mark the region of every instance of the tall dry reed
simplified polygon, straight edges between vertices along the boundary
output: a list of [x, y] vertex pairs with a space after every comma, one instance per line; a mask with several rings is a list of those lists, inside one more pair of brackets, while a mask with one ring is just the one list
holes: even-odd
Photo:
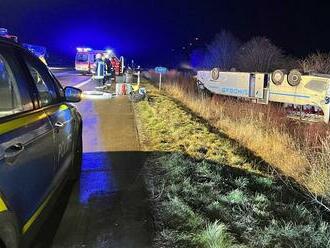
[[[294, 178], [300, 184], [308, 189], [316, 200], [322, 202], [315, 196], [324, 197], [329, 203], [330, 197], [330, 150], [329, 126], [323, 123], [303, 123], [287, 118], [285, 110], [279, 106], [273, 104], [265, 105], [256, 104], [238, 99], [220, 96], [212, 96], [200, 93], [197, 89], [194, 78], [188, 75], [183, 75], [172, 71], [166, 75], [164, 86], [167, 92], [216, 127], [222, 130], [232, 138], [236, 140], [241, 144], [249, 149], [283, 174], [283, 175]], [[157, 76], [151, 72], [148, 76], [153, 79]]]

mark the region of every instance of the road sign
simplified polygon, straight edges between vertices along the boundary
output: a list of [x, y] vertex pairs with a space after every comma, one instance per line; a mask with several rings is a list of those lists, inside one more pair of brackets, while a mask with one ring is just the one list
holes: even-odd
[[165, 67], [157, 67], [154, 69], [157, 73], [164, 74], [169, 70]]
[[161, 90], [162, 82], [162, 74], [164, 74], [169, 70], [165, 67], [157, 67], [153, 70], [155, 70], [155, 72], [159, 73], [159, 90]]

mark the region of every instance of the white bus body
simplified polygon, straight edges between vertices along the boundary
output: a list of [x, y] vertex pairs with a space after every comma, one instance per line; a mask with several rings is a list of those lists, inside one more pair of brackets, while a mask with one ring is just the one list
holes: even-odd
[[257, 103], [266, 104], [269, 102], [276, 102], [293, 105], [305, 105], [312, 106], [322, 109], [324, 116], [324, 121], [328, 123], [330, 111], [329, 105], [330, 93], [330, 77], [327, 75], [302, 75], [300, 82], [297, 86], [291, 86], [288, 82], [287, 75], [285, 75], [282, 83], [278, 85], [273, 82], [271, 74], [265, 73], [228, 72], [224, 72], [220, 71], [216, 72], [212, 71], [198, 71], [197, 76], [198, 84], [215, 94], [237, 97], [242, 97], [253, 100]]

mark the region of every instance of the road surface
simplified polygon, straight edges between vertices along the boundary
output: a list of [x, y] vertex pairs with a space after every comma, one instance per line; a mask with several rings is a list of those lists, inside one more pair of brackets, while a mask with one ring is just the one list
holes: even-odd
[[[84, 100], [76, 105], [83, 117], [83, 134], [84, 150], [81, 176], [79, 181], [73, 185], [67, 185], [50, 216], [38, 236], [32, 247], [126, 247], [150, 247], [152, 228], [146, 191], [141, 174], [142, 165], [145, 155], [140, 151], [133, 110], [131, 104], [126, 97], [119, 97], [108, 100]], [[70, 71], [62, 71], [57, 73], [58, 78], [64, 86], [78, 86], [84, 91], [94, 90], [95, 85], [88, 76], [82, 76]]]

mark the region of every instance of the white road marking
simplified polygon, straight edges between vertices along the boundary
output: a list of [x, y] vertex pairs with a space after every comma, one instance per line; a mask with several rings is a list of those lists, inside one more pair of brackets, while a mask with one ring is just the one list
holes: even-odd
[[80, 88], [85, 85], [92, 81], [92, 78], [89, 78], [89, 79], [80, 83], [76, 85], [74, 85], [74, 87], [79, 88]]
[[98, 91], [84, 91], [82, 97], [82, 99], [97, 100], [111, 99], [114, 96], [110, 93], [109, 93]]
[[72, 70], [72, 68], [68, 67], [47, 67], [51, 70]]
[[60, 77], [67, 76], [78, 75], [72, 72], [53, 72], [53, 73], [56, 77]]

